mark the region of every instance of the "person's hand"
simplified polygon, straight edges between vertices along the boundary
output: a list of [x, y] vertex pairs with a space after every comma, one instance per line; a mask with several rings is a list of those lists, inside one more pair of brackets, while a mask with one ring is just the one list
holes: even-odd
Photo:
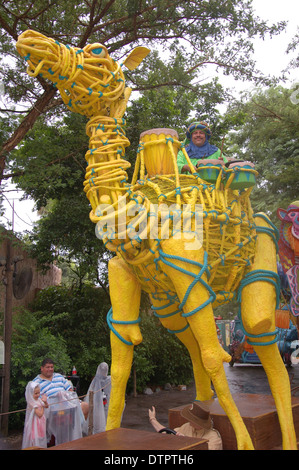
[[189, 165], [187, 165], [187, 164], [183, 166], [181, 171], [183, 172], [187, 172], [191, 173], [191, 171]]
[[44, 393], [41, 397], [41, 399], [45, 405], [46, 406], [48, 406], [47, 399], [47, 395], [45, 394]]
[[149, 413], [149, 420], [157, 418], [156, 417], [156, 411], [154, 406], [152, 406], [152, 410], [149, 409], [148, 411]]

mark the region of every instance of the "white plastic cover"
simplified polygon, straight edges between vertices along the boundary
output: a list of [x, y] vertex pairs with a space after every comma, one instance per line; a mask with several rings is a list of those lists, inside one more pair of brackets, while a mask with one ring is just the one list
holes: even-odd
[[36, 383], [31, 381], [27, 384], [25, 392], [25, 396], [27, 403], [23, 435], [22, 449], [32, 447], [47, 448], [46, 423], [45, 412], [42, 417], [38, 417], [35, 412], [36, 408], [44, 406], [43, 402], [40, 397], [36, 400], [33, 396], [35, 388], [39, 387]]
[[47, 415], [47, 431], [49, 441], [52, 434], [55, 438], [55, 445], [81, 438], [82, 437], [81, 416], [81, 409], [79, 399], [72, 400], [73, 396], [73, 392], [60, 391], [53, 397], [48, 398], [49, 407]]
[[[88, 390], [87, 395], [84, 400], [91, 406], [90, 401], [90, 392], [93, 391], [93, 427], [92, 434], [99, 433], [105, 431], [106, 424], [111, 390], [111, 376], [108, 376], [108, 367], [107, 363], [103, 362], [97, 368], [96, 374], [91, 383]], [[88, 434], [89, 424], [90, 426], [90, 420], [88, 416], [86, 423], [87, 428], [85, 432]]]

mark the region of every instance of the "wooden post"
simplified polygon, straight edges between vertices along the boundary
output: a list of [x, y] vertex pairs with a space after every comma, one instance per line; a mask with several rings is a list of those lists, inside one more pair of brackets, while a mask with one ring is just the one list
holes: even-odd
[[[12, 297], [13, 293], [12, 278], [13, 269], [12, 268], [12, 243], [9, 235], [7, 238], [6, 253], [6, 291], [5, 306], [4, 329], [4, 373], [2, 389], [2, 406], [1, 413], [9, 413], [10, 384], [11, 353], [12, 318]], [[8, 414], [1, 417], [1, 429], [2, 435], [6, 436], [8, 433]]]
[[133, 365], [133, 395], [136, 399], [137, 395], [137, 387], [136, 370], [135, 365]]
[[93, 407], [94, 393], [93, 391], [89, 391], [89, 422], [88, 431], [88, 435], [92, 435], [93, 433]]

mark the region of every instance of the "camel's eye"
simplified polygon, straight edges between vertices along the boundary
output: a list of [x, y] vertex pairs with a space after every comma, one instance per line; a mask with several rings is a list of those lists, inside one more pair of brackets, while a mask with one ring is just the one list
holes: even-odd
[[106, 56], [106, 49], [104, 47], [98, 46], [90, 50], [90, 52], [94, 57], [103, 58]]

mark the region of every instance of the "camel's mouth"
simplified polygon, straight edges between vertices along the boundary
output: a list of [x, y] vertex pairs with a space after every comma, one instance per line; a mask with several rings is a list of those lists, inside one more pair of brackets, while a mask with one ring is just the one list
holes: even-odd
[[27, 62], [28, 66], [27, 70], [28, 74], [35, 77], [40, 73], [44, 73], [48, 69], [49, 76], [51, 76], [51, 65], [57, 61], [60, 55], [59, 50], [59, 44], [43, 35], [37, 32], [29, 30], [21, 34], [18, 39], [16, 46], [18, 52]]

